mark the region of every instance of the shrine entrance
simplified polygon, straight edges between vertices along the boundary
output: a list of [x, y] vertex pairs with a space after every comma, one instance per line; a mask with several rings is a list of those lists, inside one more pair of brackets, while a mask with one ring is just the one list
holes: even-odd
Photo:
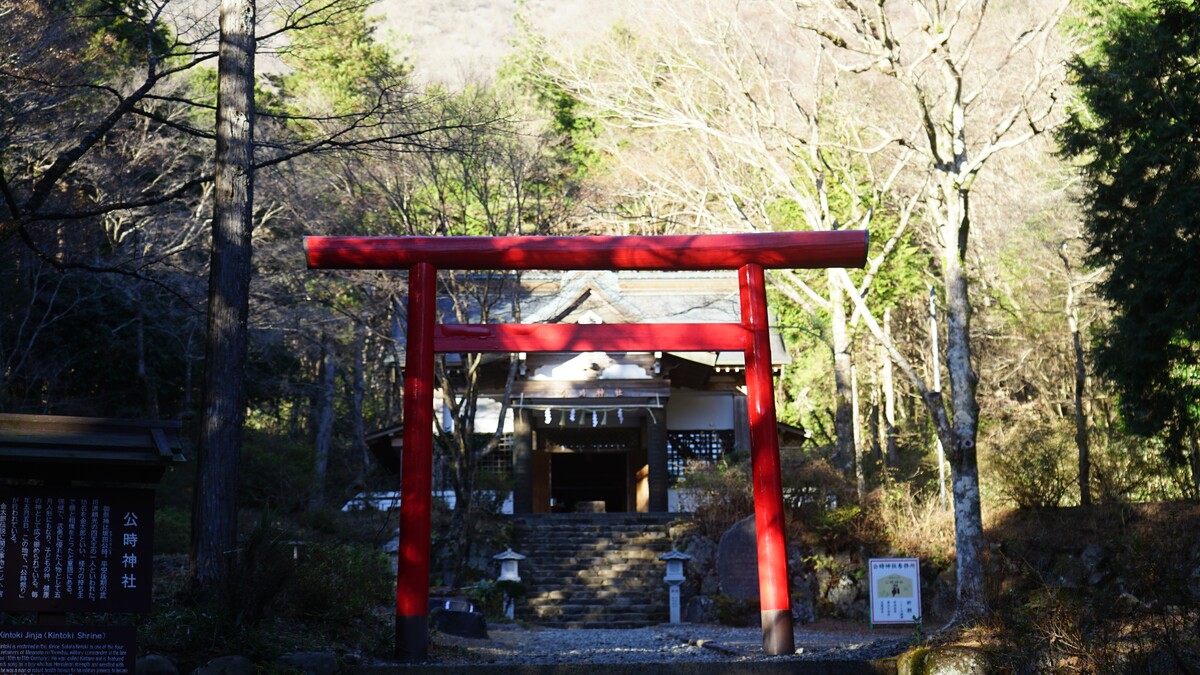
[[636, 505], [630, 502], [630, 495], [636, 487], [636, 476], [631, 473], [641, 444], [635, 429], [558, 429], [539, 432], [541, 450], [547, 457], [550, 501], [546, 510], [553, 513], [602, 512], [606, 513], [636, 511]]
[[[395, 653], [400, 660], [421, 661], [427, 657], [432, 483], [434, 353], [499, 352], [573, 352], [659, 350], [670, 351], [740, 351], [744, 352], [754, 494], [763, 648], [769, 656], [795, 653], [783, 525], [783, 506], [766, 297], [765, 269], [863, 266], [869, 240], [865, 231], [781, 232], [745, 234], [605, 237], [307, 237], [305, 241], [310, 269], [407, 269], [409, 273], [408, 327], [403, 410], [404, 417]], [[437, 270], [738, 270], [742, 319], [740, 323], [671, 324], [539, 324], [437, 325]]]

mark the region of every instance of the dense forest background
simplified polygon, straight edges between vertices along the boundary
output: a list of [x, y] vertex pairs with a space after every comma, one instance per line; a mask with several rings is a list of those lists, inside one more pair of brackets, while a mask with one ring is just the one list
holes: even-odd
[[[294, 514], [335, 507], [359, 491], [387, 484], [365, 449], [369, 432], [398, 424], [405, 325], [403, 273], [311, 273], [304, 268], [303, 235], [635, 234], [870, 228], [872, 255], [866, 270], [784, 272], [771, 277], [775, 317], [793, 358], [779, 382], [780, 416], [809, 435], [805, 451], [843, 475], [863, 509], [882, 493], [920, 510], [944, 511], [958, 526], [959, 602], [978, 614], [984, 585], [961, 588], [983, 543], [980, 522], [1013, 508], [1200, 499], [1196, 327], [1196, 72], [1200, 10], [1185, 1], [959, 3], [923, 2], [654, 2], [622, 20], [619, 8], [585, 31], [571, 19], [568, 45], [531, 3], [504, 7], [516, 29], [494, 72], [421, 69], [430, 52], [406, 50], [403, 16], [360, 0], [284, 0], [258, 3], [251, 264], [242, 438], [235, 442], [241, 505]], [[205, 373], [214, 207], [217, 13], [214, 3], [12, 0], [0, 4], [0, 412], [177, 419], [197, 438], [204, 402], [230, 373]], [[441, 442], [455, 470], [449, 487], [464, 495], [476, 485], [480, 456], [495, 448], [493, 429], [476, 429], [467, 404], [460, 433]], [[159, 501], [177, 521], [187, 522], [192, 486], [186, 473]], [[466, 305], [473, 289], [443, 278], [444, 291]], [[451, 537], [466, 546], [470, 524], [456, 522]]]

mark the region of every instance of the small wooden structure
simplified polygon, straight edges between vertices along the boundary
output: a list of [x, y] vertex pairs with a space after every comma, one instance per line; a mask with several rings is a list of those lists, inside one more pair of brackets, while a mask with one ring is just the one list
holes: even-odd
[[89, 482], [157, 484], [167, 468], [185, 462], [182, 452], [181, 423], [177, 421], [137, 420], [17, 414], [0, 414], [0, 460], [6, 478], [42, 480], [51, 483]]
[[42, 673], [59, 672], [134, 672], [137, 633], [131, 625], [70, 626], [68, 612], [89, 614], [138, 613], [150, 611], [153, 585], [154, 493], [149, 487], [159, 482], [167, 468], [184, 462], [179, 422], [7, 414], [0, 414], [0, 460], [4, 480], [0, 487], [0, 565], [0, 611], [36, 613], [36, 627], [9, 630], [0, 635], [0, 660], [14, 672]]

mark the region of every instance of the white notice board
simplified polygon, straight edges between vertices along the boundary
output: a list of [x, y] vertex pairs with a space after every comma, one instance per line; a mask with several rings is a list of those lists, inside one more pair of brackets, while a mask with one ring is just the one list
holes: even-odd
[[869, 577], [871, 604], [871, 624], [908, 624], [921, 623], [922, 619], [919, 560], [915, 558], [885, 558], [869, 560]]

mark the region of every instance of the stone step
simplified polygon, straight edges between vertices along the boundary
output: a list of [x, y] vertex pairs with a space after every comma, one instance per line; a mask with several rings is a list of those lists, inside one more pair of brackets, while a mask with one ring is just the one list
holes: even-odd
[[597, 584], [581, 583], [571, 580], [563, 580], [562, 582], [544, 581], [537, 584], [526, 584], [529, 595], [550, 593], [556, 591], [595, 595], [600, 592], [614, 589], [618, 592], [633, 593], [651, 592], [657, 588], [664, 588], [666, 584], [638, 579], [616, 579], [607, 584]]
[[527, 548], [568, 554], [577, 552], [600, 553], [629, 550], [642, 547], [663, 548], [669, 548], [669, 542], [666, 537], [647, 537], [618, 541], [597, 541], [582, 535], [564, 535], [540, 542], [535, 540], [521, 540]]
[[553, 602], [560, 602], [564, 600], [575, 598], [603, 599], [607, 601], [614, 601], [619, 598], [627, 597], [640, 599], [659, 600], [660, 590], [662, 595], [666, 595], [666, 584], [656, 588], [648, 586], [628, 589], [602, 589], [574, 586], [553, 586], [542, 589], [532, 589], [524, 596], [531, 599], [535, 598]]
[[657, 579], [637, 575], [622, 577], [604, 577], [599, 580], [582, 579], [577, 577], [558, 578], [554, 577], [542, 578], [535, 582], [524, 582], [527, 589], [533, 591], [542, 592], [560, 589], [585, 590], [591, 592], [612, 588], [634, 591], [645, 588], [653, 588], [661, 585], [661, 578]]
[[[528, 616], [538, 623], [547, 622], [590, 622], [594, 624], [600, 624], [617, 621], [628, 622], [638, 622], [644, 625], [660, 622], [666, 617], [667, 612], [643, 611], [635, 611], [621, 612], [601, 607], [590, 610], [568, 611], [562, 611], [558, 608], [540, 608], [531, 612]], [[608, 627], [597, 625], [593, 627]]]
[[602, 603], [589, 602], [574, 604], [570, 603], [551, 606], [547, 605], [537, 606], [534, 611], [549, 615], [551, 614], [564, 615], [599, 614], [603, 613], [620, 614], [649, 614], [654, 612], [655, 608], [647, 605], [633, 606], [618, 606]]
[[565, 581], [573, 581], [581, 583], [593, 582], [600, 585], [604, 580], [619, 579], [633, 580], [642, 579], [661, 579], [664, 572], [663, 568], [616, 570], [606, 569], [603, 565], [592, 567], [573, 567], [560, 570], [540, 570], [536, 569], [522, 570], [522, 579], [526, 585]]
[[662, 570], [653, 571], [645, 570], [633, 570], [620, 572], [598, 568], [572, 570], [567, 573], [539, 573], [535, 570], [531, 570], [521, 576], [526, 586], [537, 586], [563, 583], [576, 585], [597, 587], [618, 581], [635, 583], [641, 581], [653, 583], [657, 580], [661, 580]]
[[633, 551], [644, 548], [669, 548], [669, 542], [666, 537], [640, 540], [634, 540], [618, 542], [599, 542], [582, 537], [564, 535], [547, 542], [527, 541], [522, 542], [527, 548], [556, 553], [571, 554], [601, 554], [615, 552]]
[[664, 514], [554, 514], [538, 516], [514, 516], [514, 549], [527, 556], [521, 567], [521, 575], [529, 591], [517, 608], [518, 617], [546, 626], [601, 628], [638, 627], [654, 624], [666, 620], [668, 595], [662, 579], [664, 568], [658, 557], [670, 550], [669, 525], [673, 518]]
[[[652, 612], [657, 609], [656, 604], [647, 599], [622, 599], [621, 601], [594, 605], [597, 609], [602, 609], [607, 612], [621, 613], [638, 612]], [[526, 604], [532, 612], [539, 613], [561, 610], [562, 608], [571, 606], [571, 602], [584, 602], [591, 603], [596, 600], [592, 598], [573, 598], [564, 600], [539, 600], [535, 599], [527, 600]]]

